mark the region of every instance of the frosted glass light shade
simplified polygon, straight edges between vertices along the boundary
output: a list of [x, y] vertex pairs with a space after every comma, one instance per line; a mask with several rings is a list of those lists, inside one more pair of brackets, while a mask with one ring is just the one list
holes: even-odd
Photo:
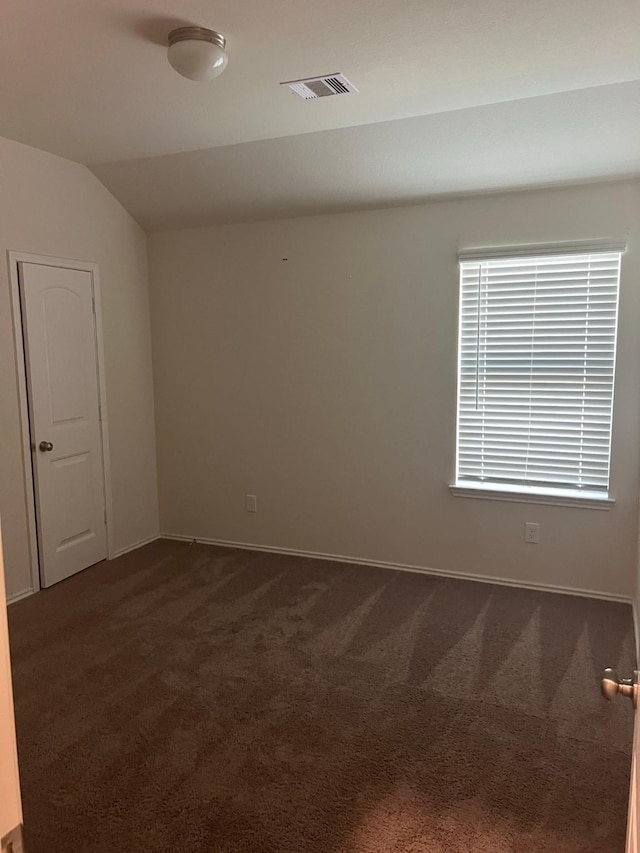
[[211, 80], [222, 74], [228, 63], [228, 57], [224, 49], [225, 45], [224, 37], [213, 31], [195, 27], [186, 27], [173, 31], [169, 36], [169, 46], [167, 52], [168, 61], [177, 72], [188, 79], [199, 81]]

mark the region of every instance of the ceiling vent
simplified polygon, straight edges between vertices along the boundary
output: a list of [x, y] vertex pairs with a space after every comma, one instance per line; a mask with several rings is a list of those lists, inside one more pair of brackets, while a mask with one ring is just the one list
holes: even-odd
[[305, 79], [287, 82], [280, 84], [289, 88], [293, 93], [306, 100], [341, 94], [357, 93], [358, 89], [342, 74], [334, 74], [325, 76]]

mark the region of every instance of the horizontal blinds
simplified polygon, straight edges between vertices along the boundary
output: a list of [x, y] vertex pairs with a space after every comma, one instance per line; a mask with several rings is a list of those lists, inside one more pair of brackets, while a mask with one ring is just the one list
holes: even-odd
[[608, 491], [620, 261], [620, 252], [593, 252], [469, 261], [461, 262], [461, 295], [459, 359], [457, 481], [498, 483], [602, 491]]

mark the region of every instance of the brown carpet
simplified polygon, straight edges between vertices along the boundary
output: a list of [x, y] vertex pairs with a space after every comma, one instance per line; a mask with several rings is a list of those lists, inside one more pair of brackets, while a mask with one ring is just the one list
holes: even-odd
[[623, 605], [342, 564], [163, 541], [95, 567], [10, 608], [19, 750], [29, 853], [187, 851], [222, 853], [447, 853], [462, 851], [573, 853], [623, 852], [633, 716], [630, 702], [604, 703], [597, 688], [601, 668], [614, 664], [625, 675], [634, 667], [631, 610]]

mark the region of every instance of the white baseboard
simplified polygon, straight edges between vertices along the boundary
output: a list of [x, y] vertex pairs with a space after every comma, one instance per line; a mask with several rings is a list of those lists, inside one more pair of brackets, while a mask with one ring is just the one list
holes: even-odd
[[119, 549], [115, 551], [111, 559], [115, 559], [125, 554], [142, 547], [155, 541], [162, 536], [158, 533], [125, 547]]
[[6, 601], [7, 605], [10, 605], [31, 595], [34, 594], [35, 590], [31, 588], [7, 596]]
[[479, 575], [408, 564], [394, 563], [372, 559], [264, 545], [166, 533], [162, 533], [159, 538], [255, 551], [349, 563], [376, 567], [399, 571], [420, 573], [437, 576], [532, 590], [599, 599], [634, 605], [630, 596], [605, 593], [597, 591], [509, 579], [485, 575]]
[[[155, 534], [154, 536], [148, 537], [133, 544], [120, 549], [116, 551], [111, 559], [116, 559], [116, 558], [153, 542], [160, 538], [160, 534]], [[30, 588], [7, 596], [6, 601], [7, 605], [12, 604], [35, 593], [36, 589]]]

